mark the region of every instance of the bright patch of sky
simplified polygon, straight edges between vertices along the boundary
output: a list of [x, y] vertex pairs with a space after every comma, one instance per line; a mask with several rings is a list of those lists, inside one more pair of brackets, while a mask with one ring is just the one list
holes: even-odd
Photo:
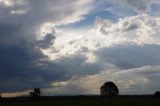
[[[127, 94], [153, 93], [160, 88], [159, 82], [160, 72], [160, 35], [160, 1], [158, 0], [0, 0], [0, 78], [0, 91], [2, 91], [2, 95], [11, 96], [20, 95], [26, 93], [35, 86], [40, 87], [45, 91], [44, 95], [48, 95], [52, 93], [59, 94], [99, 94], [99, 87], [105, 82], [111, 80], [115, 82], [120, 89], [120, 93]], [[12, 94], [4, 92], [15, 92]], [[18, 91], [26, 91], [20, 93]]]
[[123, 18], [127, 16], [133, 16], [138, 14], [133, 10], [129, 8], [121, 6], [117, 6], [110, 2], [105, 1], [101, 2], [103, 1], [99, 1], [99, 2], [94, 4], [94, 8], [90, 13], [85, 15], [84, 17], [85, 17], [84, 19], [79, 21], [80, 22], [72, 23], [71, 24], [56, 26], [59, 28], [76, 28], [89, 27], [93, 27], [94, 23], [94, 22], [96, 19], [96, 17], [100, 17], [104, 19], [107, 19], [112, 21], [116, 21], [120, 18]]

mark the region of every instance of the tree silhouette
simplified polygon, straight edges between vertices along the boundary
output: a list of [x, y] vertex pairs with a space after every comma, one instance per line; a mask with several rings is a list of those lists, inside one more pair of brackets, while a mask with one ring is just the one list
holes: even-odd
[[160, 91], [156, 91], [154, 94], [155, 97], [160, 97]]
[[30, 92], [29, 94], [33, 97], [39, 97], [41, 94], [40, 88], [34, 88], [34, 91]]
[[107, 82], [103, 84], [100, 89], [101, 96], [110, 96], [108, 97], [114, 96], [119, 94], [119, 91], [117, 86], [112, 82]]

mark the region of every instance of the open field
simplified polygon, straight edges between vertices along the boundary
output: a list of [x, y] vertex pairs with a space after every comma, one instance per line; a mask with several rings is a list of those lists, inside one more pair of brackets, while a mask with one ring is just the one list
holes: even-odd
[[152, 96], [121, 96], [110, 98], [102, 98], [98, 96], [70, 96], [66, 97], [41, 97], [37, 99], [29, 98], [15, 98], [1, 99], [0, 106], [105, 106], [103, 105], [108, 106], [160, 106], [160, 98], [155, 98]]

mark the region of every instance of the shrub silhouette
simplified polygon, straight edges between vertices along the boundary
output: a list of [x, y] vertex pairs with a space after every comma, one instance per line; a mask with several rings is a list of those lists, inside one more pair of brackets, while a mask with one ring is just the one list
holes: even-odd
[[111, 97], [112, 96], [119, 95], [119, 91], [117, 86], [112, 82], [107, 82], [103, 84], [100, 89], [101, 96], [106, 96]]
[[33, 97], [39, 97], [41, 94], [40, 88], [34, 88], [34, 91], [30, 92], [29, 94]]
[[160, 91], [156, 91], [154, 94], [155, 97], [160, 97]]

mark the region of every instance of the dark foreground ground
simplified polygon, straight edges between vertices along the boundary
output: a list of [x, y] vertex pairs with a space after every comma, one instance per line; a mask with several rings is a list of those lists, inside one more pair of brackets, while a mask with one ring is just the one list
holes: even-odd
[[103, 98], [99, 96], [66, 96], [48, 97], [41, 97], [36, 99], [34, 98], [27, 97], [11, 98], [6, 98], [0, 99], [0, 106], [160, 106], [160, 98], [156, 98], [153, 96], [145, 95], [143, 96], [119, 96], [111, 98]]

